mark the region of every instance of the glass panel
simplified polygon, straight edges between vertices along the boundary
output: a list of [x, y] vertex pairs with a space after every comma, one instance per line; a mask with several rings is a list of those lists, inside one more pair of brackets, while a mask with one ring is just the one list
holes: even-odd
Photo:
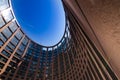
[[22, 38], [23, 34], [20, 30], [16, 33], [16, 37], [20, 40]]
[[2, 33], [8, 38], [12, 35], [11, 31], [7, 28], [5, 28]]
[[10, 54], [7, 52], [3, 50], [2, 53], [3, 54], [8, 57], [10, 57]]
[[2, 35], [4, 34], [0, 33], [0, 38], [4, 43], [6, 40], [6, 38]]
[[18, 49], [16, 52], [17, 54], [22, 55], [23, 53], [24, 52]]
[[4, 65], [5, 64], [0, 63], [0, 69], [2, 69]]
[[5, 23], [0, 15], [0, 29]]
[[0, 55], [0, 61], [7, 62], [7, 59]]
[[0, 0], [0, 10], [3, 10], [9, 7], [8, 2], [8, 0]]
[[16, 47], [12, 44], [11, 43], [10, 41], [8, 44], [8, 46], [14, 50], [15, 48]]
[[15, 61], [18, 63], [20, 60], [14, 57], [11, 59]]
[[13, 37], [11, 41], [11, 43], [15, 45], [15, 47], [18, 43], [19, 42], [17, 38], [15, 37]]
[[4, 45], [3, 44], [3, 43], [0, 39], [0, 46]]
[[13, 67], [17, 66], [16, 65], [15, 63], [11, 61], [9, 64], [10, 65]]
[[6, 50], [12, 53], [13, 53], [13, 50], [8, 46], [6, 46], [5, 49]]
[[23, 51], [24, 51], [25, 47], [22, 43], [19, 47], [20, 50]]
[[4, 18], [6, 21], [7, 22], [8, 22], [13, 19], [13, 17], [10, 10], [5, 10], [7, 11], [3, 11], [2, 14]]
[[9, 26], [10, 29], [13, 33], [18, 27], [15, 22], [12, 22]]
[[12, 68], [8, 66], [6, 70], [6, 72], [8, 72], [12, 70]]
[[22, 42], [25, 46], [28, 42], [28, 38], [25, 37]]

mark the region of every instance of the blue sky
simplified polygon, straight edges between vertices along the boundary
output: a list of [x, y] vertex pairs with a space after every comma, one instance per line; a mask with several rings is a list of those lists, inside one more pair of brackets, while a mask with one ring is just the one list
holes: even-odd
[[34, 41], [38, 43], [46, 46], [50, 46], [55, 44], [60, 41], [60, 40], [62, 37], [64, 33], [65, 25], [65, 18], [64, 11], [61, 0], [12, 0], [12, 4], [13, 10], [17, 19], [17, 20], [25, 33]]

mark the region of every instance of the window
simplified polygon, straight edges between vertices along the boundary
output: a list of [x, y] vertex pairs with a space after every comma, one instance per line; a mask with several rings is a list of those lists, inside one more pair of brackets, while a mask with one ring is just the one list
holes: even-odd
[[8, 2], [8, 0], [0, 0], [0, 11], [5, 9], [9, 7]]
[[0, 29], [5, 23], [0, 15]]
[[10, 57], [10, 54], [4, 50], [3, 49], [2, 54], [3, 54], [8, 57]]
[[28, 42], [28, 39], [29, 38], [25, 37], [22, 42], [25, 46]]
[[9, 26], [10, 29], [13, 33], [18, 27], [15, 22], [12, 22]]
[[22, 43], [19, 47], [20, 50], [23, 51], [24, 51], [25, 47]]
[[12, 44], [11, 43], [10, 41], [8, 44], [8, 46], [14, 50], [15, 48], [16, 47]]
[[20, 55], [24, 54], [23, 53], [22, 51], [18, 49], [16, 52], [17, 53]]
[[18, 43], [19, 42], [17, 38], [14, 36], [11, 41], [11, 43], [15, 45], [15, 47]]
[[6, 10], [2, 12], [2, 14], [6, 22], [8, 22], [13, 19], [13, 18], [12, 14], [10, 10]]
[[20, 60], [14, 57], [11, 59], [14, 60], [17, 64]]
[[9, 64], [10, 65], [13, 67], [16, 67], [18, 65], [16, 64], [15, 63], [11, 61]]
[[0, 46], [4, 45], [3, 44], [3, 43], [0, 39]]
[[4, 34], [0, 33], [0, 38], [4, 43], [6, 40], [6, 38], [2, 35]]
[[6, 72], [8, 72], [12, 70], [9, 66], [8, 66], [6, 70]]
[[13, 53], [13, 50], [8, 46], [6, 46], [5, 49], [6, 50], [12, 53]]
[[0, 61], [4, 62], [8, 62], [6, 61], [8, 60], [0, 55]]
[[5, 38], [9, 38], [12, 34], [11, 31], [7, 28], [5, 28], [2, 33], [7, 37]]
[[14, 55], [19, 58], [22, 57], [17, 53], [14, 54]]
[[16, 33], [16, 37], [20, 40], [22, 38], [23, 34], [20, 30]]
[[4, 65], [5, 64], [0, 63], [0, 69], [2, 69]]

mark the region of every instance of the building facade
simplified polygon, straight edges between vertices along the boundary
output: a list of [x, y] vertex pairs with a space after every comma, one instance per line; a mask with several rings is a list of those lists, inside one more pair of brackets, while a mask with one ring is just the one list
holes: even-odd
[[[64, 34], [62, 38], [56, 45], [52, 46], [45, 46], [38, 44], [30, 39], [22, 30], [17, 21], [14, 15], [11, 4], [11, 0], [0, 0], [0, 79], [5, 80], [117, 80], [120, 78], [120, 74], [119, 69], [120, 68], [119, 63], [117, 60], [119, 60], [119, 53], [118, 55], [119, 49], [115, 50], [105, 43], [107, 43], [107, 40], [112, 47], [112, 44], [114, 44], [105, 38], [104, 34], [106, 34], [104, 30], [102, 30], [102, 28], [106, 28], [102, 24], [102, 18], [103, 20], [105, 25], [109, 21], [114, 17], [113, 14], [118, 8], [120, 12], [119, 5], [119, 0], [113, 0], [109, 1], [107, 0], [103, 1], [95, 0], [62, 0], [65, 12], [66, 18], [66, 23], [65, 30]], [[112, 10], [112, 13], [107, 15], [111, 15], [111, 19], [108, 18], [110, 17], [106, 17], [107, 13], [111, 12]], [[117, 55], [118, 56], [113, 56], [113, 52]], [[115, 19], [115, 20], [119, 21], [119, 19]], [[113, 23], [115, 23], [114, 18]], [[118, 35], [118, 39], [120, 39], [119, 37]], [[100, 25], [101, 27], [98, 26]], [[110, 51], [112, 52], [107, 52]]]

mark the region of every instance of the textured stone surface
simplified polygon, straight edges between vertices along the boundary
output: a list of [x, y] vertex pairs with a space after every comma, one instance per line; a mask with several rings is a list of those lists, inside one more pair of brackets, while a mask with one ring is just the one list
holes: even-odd
[[114, 70], [118, 72], [119, 76], [120, 74], [119, 75], [120, 67], [120, 0], [78, 0], [82, 9], [86, 16], [95, 33], [99, 40], [102, 45], [103, 49], [104, 47], [105, 55], [106, 55], [109, 62], [112, 66]]

